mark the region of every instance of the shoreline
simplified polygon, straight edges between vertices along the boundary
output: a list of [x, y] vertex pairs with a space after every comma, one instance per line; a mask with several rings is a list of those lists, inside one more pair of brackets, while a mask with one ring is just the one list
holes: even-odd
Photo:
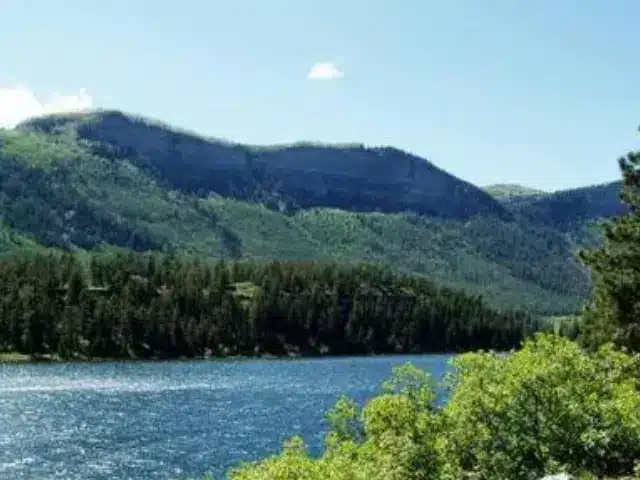
[[397, 357], [402, 356], [441, 355], [458, 355], [466, 352], [451, 352], [391, 353], [343, 354], [306, 354], [292, 353], [280, 355], [271, 354], [214, 356], [180, 357], [171, 358], [159, 357], [137, 358], [127, 358], [79, 357], [68, 359], [63, 359], [54, 354], [43, 354], [35, 356], [18, 352], [0, 352], [0, 366], [34, 364], [88, 364], [111, 363], [167, 363], [200, 362], [242, 361], [261, 360], [275, 360], [280, 361], [341, 358]]
[[270, 355], [268, 354], [251, 356], [245, 355], [212, 356], [180, 357], [169, 358], [161, 357], [133, 358], [103, 357], [79, 357], [64, 359], [54, 354], [31, 355], [18, 352], [0, 352], [0, 365], [48, 364], [78, 364], [87, 363], [91, 364], [106, 363], [148, 363], [206, 361], [242, 360], [261, 359], [279, 359], [314, 358], [310, 356], [298, 355]]

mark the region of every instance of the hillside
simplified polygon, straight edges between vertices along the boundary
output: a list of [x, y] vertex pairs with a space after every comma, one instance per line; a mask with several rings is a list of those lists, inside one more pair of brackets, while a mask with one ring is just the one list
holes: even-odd
[[11, 249], [32, 237], [47, 247], [92, 250], [115, 246], [135, 250], [179, 249], [214, 257], [265, 259], [327, 259], [347, 263], [368, 261], [388, 263], [401, 272], [425, 275], [428, 279], [480, 293], [497, 306], [522, 307], [541, 313], [564, 313], [576, 310], [589, 289], [588, 277], [572, 255], [579, 244], [594, 241], [586, 227], [592, 220], [617, 212], [618, 203], [604, 186], [541, 196], [520, 196], [517, 204], [500, 201], [485, 191], [451, 175], [427, 161], [394, 148], [305, 144], [271, 147], [248, 146], [201, 137], [137, 117], [111, 111], [39, 118], [0, 134], [0, 200], [4, 223], [16, 240], [6, 246]]
[[533, 188], [517, 184], [495, 184], [484, 187], [485, 191], [496, 198], [500, 199], [518, 197], [526, 196], [527, 197], [546, 195], [548, 192]]
[[199, 196], [215, 193], [226, 197], [261, 202], [279, 211], [288, 212], [315, 207], [337, 208], [363, 212], [376, 211], [394, 213], [408, 210], [443, 218], [466, 219], [478, 214], [494, 214], [506, 219], [509, 212], [492, 197], [480, 189], [448, 174], [425, 160], [390, 147], [368, 148], [362, 145], [324, 146], [309, 144], [264, 147], [248, 146], [207, 139], [174, 130], [163, 125], [117, 112], [108, 111], [90, 115], [73, 115], [42, 118], [21, 125], [22, 131], [64, 134], [92, 142], [88, 146], [92, 153], [113, 159], [126, 160], [154, 178], [164, 187]]
[[604, 184], [555, 192], [539, 198], [524, 197], [517, 210], [533, 223], [558, 229], [565, 232], [569, 232], [579, 225], [602, 218], [609, 218], [623, 212], [623, 207], [619, 199], [621, 186], [621, 182], [612, 182]]

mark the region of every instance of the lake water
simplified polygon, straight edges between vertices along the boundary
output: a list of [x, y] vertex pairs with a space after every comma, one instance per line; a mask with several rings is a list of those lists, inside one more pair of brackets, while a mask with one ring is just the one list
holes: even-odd
[[444, 373], [449, 357], [436, 355], [298, 360], [259, 360], [206, 362], [0, 365], [0, 479], [19, 479], [112, 480], [182, 479], [210, 472], [221, 478], [228, 466], [277, 452], [284, 440], [299, 432], [315, 451], [322, 446], [325, 413], [343, 392], [362, 402], [377, 392], [381, 382], [389, 377], [393, 366], [409, 361], [432, 372], [437, 378]]

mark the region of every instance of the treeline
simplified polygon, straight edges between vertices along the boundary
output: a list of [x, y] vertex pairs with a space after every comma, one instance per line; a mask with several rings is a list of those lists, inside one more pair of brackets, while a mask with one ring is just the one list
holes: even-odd
[[489, 307], [481, 298], [439, 287], [421, 278], [395, 276], [386, 268], [367, 265], [349, 267], [316, 263], [275, 262], [264, 264], [239, 261], [215, 264], [171, 254], [148, 254], [118, 253], [93, 255], [83, 259], [70, 254], [35, 254], [11, 257], [0, 262], [0, 350], [20, 352], [33, 355], [56, 354], [63, 358], [169, 358], [203, 356], [276, 354], [331, 355], [403, 352], [443, 352], [493, 348], [499, 350], [515, 347], [538, 326], [537, 321], [522, 313], [499, 312]]
[[[373, 480], [402, 479], [440, 480], [461, 479], [470, 480], [558, 478], [640, 480], [640, 307], [640, 150], [618, 159], [623, 179], [621, 195], [624, 213], [603, 225], [604, 245], [580, 252], [580, 257], [590, 270], [594, 287], [591, 297], [581, 315], [547, 318], [545, 327], [578, 338], [579, 343], [558, 336], [542, 335], [524, 343], [519, 351], [507, 356], [471, 353], [453, 358], [453, 373], [443, 385], [448, 391], [447, 403], [439, 404], [428, 374], [408, 365], [396, 371], [393, 380], [385, 385], [382, 394], [369, 400], [363, 409], [354, 401], [341, 398], [327, 417], [329, 428], [321, 456], [310, 456], [302, 439], [298, 436], [287, 443], [281, 454], [231, 470], [229, 478], [233, 480], [271, 480], [290, 478], [346, 480], [356, 478]], [[571, 200], [569, 194], [559, 200]]]

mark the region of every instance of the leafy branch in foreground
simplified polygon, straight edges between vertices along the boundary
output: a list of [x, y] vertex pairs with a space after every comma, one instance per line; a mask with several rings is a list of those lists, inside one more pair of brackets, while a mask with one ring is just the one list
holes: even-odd
[[437, 407], [435, 392], [426, 373], [408, 364], [395, 371], [393, 379], [381, 395], [370, 400], [362, 409], [346, 398], [341, 399], [329, 416], [331, 425], [323, 454], [316, 459], [310, 456], [302, 439], [297, 437], [289, 441], [280, 455], [240, 467], [230, 473], [231, 480], [286, 480], [290, 479], [321, 480], [401, 480], [422, 479], [445, 480], [530, 480], [561, 471], [584, 478], [631, 475], [640, 459], [640, 397], [637, 370], [640, 366], [640, 357], [619, 351], [608, 345], [591, 354], [581, 350], [577, 344], [556, 336], [539, 334], [534, 340], [525, 342], [521, 350], [507, 356], [490, 353], [468, 353], [454, 359], [455, 373], [445, 381], [453, 390], [446, 406]]

